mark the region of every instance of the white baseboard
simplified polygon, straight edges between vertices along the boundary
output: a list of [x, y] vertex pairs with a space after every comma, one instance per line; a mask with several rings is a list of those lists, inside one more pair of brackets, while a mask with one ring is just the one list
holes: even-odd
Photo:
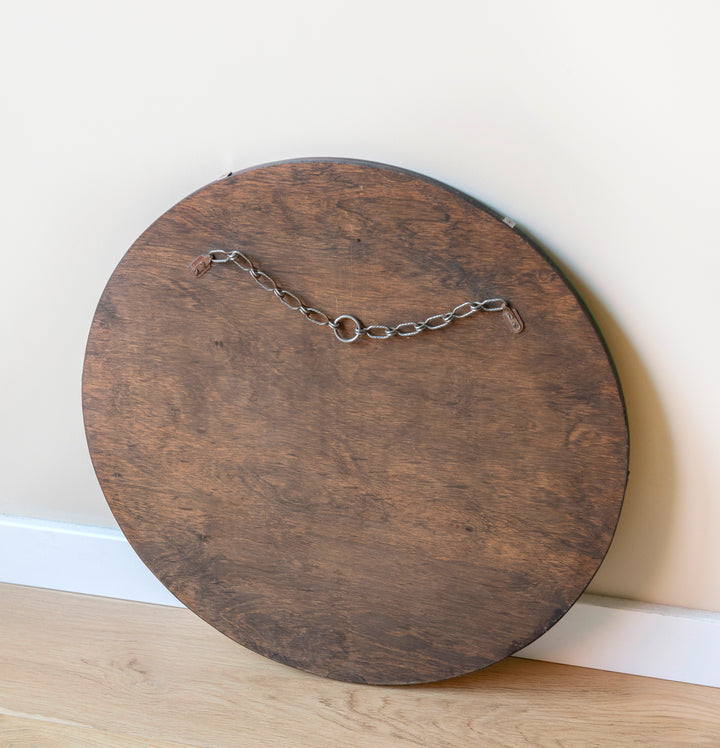
[[0, 582], [144, 602], [182, 607], [181, 603], [156, 579], [138, 557], [120, 530], [0, 515]]
[[[720, 687], [720, 613], [655, 605], [585, 594], [551, 630], [516, 655], [521, 657], [710, 686]], [[0, 515], [0, 582], [74, 592], [165, 605], [183, 606], [157, 580], [139, 559], [119, 530]]]
[[545, 634], [515, 655], [527, 658], [709, 686], [720, 687], [720, 613], [708, 611], [650, 604], [617, 598], [585, 594], [556, 625]]

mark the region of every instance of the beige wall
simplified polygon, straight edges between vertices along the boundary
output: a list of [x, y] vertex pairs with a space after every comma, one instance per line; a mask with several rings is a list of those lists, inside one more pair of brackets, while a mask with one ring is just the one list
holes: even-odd
[[159, 2], [144, 3], [18, 2], [0, 13], [3, 247], [0, 431], [0, 512], [107, 526], [113, 522], [94, 477], [84, 442], [80, 404], [80, 375], [88, 327], [102, 287], [127, 247], [166, 207], [224, 172], [271, 160], [308, 155], [348, 156], [390, 162], [442, 179], [513, 216], [543, 242], [578, 284], [606, 334], [625, 388], [631, 424], [632, 472], [626, 503], [614, 545], [590, 590], [653, 602], [720, 610], [720, 415], [717, 307], [720, 241], [712, 225], [720, 203], [720, 109], [718, 95], [720, 5], [712, 2], [362, 2]]

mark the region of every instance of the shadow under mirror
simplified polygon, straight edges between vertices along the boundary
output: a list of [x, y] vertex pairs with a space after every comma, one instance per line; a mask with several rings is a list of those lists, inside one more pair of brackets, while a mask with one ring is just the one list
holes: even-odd
[[662, 403], [649, 371], [625, 331], [590, 287], [562, 262], [552, 250], [535, 239], [545, 252], [559, 267], [584, 301], [597, 325], [617, 370], [626, 406], [630, 445], [629, 478], [622, 510], [613, 541], [601, 566], [586, 590], [590, 593], [650, 602], [644, 592], [658, 574], [672, 531], [676, 490], [676, 467], [672, 437]]

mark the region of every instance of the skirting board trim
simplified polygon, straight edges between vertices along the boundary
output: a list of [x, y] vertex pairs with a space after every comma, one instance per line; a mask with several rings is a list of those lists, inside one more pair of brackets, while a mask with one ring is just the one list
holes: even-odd
[[[520, 657], [709, 686], [720, 687], [720, 613], [649, 604], [616, 598], [585, 594], [553, 628], [515, 656]], [[165, 589], [140, 560], [119, 530], [18, 517], [0, 515], [0, 582], [181, 607], [181, 603]]]

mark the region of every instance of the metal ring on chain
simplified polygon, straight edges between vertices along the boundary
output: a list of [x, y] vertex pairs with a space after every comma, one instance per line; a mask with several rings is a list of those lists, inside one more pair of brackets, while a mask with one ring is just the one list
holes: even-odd
[[[232, 261], [240, 270], [247, 272], [263, 290], [270, 291], [289, 309], [299, 312], [312, 323], [319, 326], [329, 326], [333, 331], [337, 339], [345, 343], [356, 342], [362, 335], [373, 340], [384, 340], [394, 336], [407, 337], [416, 335], [427, 330], [440, 330], [456, 320], [462, 319], [478, 312], [502, 312], [510, 330], [514, 333], [523, 332], [524, 324], [516, 309], [504, 298], [491, 298], [480, 301], [466, 301], [456, 306], [452, 311], [433, 315], [420, 322], [405, 322], [392, 327], [387, 325], [375, 324], [364, 327], [354, 315], [343, 314], [333, 319], [325, 312], [317, 308], [306, 305], [298, 295], [280, 286], [274, 278], [258, 267], [250, 257], [239, 251], [214, 250], [206, 255], [201, 255], [189, 265], [195, 277], [203, 275], [210, 270], [213, 264], [225, 264]], [[349, 336], [345, 334], [347, 326], [342, 323], [349, 320], [355, 325]]]
[[[350, 343], [355, 341], [359, 338], [363, 331], [362, 325], [356, 317], [344, 314], [337, 317], [334, 321], [334, 333], [337, 339], [345, 343]], [[354, 325], [353, 335], [349, 337], [343, 337], [343, 320], [350, 320]]]

